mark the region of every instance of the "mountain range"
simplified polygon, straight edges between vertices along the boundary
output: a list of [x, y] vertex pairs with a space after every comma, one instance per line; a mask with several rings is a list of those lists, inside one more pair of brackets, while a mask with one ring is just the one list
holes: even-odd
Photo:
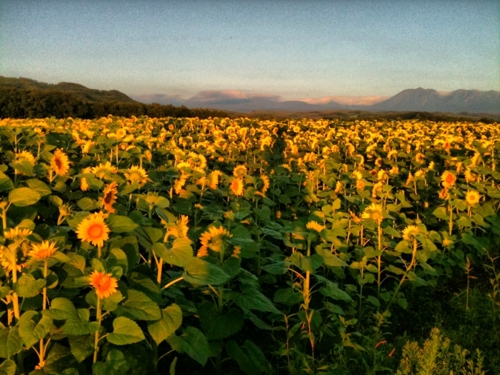
[[249, 94], [239, 91], [203, 91], [186, 100], [165, 95], [153, 95], [133, 96], [136, 100], [147, 103], [156, 102], [162, 104], [184, 105], [189, 108], [201, 107], [206, 108], [213, 108], [238, 112], [249, 112], [258, 110], [277, 111], [315, 111], [338, 110], [389, 111], [411, 111], [465, 113], [483, 113], [500, 114], [500, 91], [459, 90], [445, 93], [430, 89], [416, 88], [418, 89], [406, 89], [391, 97], [331, 97], [316, 99], [290, 100], [282, 100], [279, 96], [260, 94]]
[[221, 90], [201, 91], [189, 99], [162, 94], [144, 95], [133, 95], [129, 96], [117, 90], [102, 90], [90, 89], [80, 84], [63, 82], [56, 84], [48, 84], [25, 78], [10, 78], [0, 76], [0, 89], [16, 89], [58, 92], [69, 92], [81, 100], [88, 102], [152, 103], [169, 104], [191, 108], [206, 108], [245, 113], [256, 111], [285, 111], [302, 112], [344, 110], [383, 112], [390, 111], [409, 111], [463, 113], [500, 114], [500, 91], [458, 90], [450, 92], [441, 92], [431, 89], [406, 89], [391, 97], [374, 96], [354, 97], [348, 97], [332, 96], [314, 99], [284, 100], [279, 96], [267, 94], [257, 94], [234, 90]]

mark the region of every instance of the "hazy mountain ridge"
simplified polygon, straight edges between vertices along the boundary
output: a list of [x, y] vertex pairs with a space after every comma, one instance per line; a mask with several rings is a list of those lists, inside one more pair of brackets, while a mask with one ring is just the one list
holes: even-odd
[[114, 101], [124, 103], [138, 103], [136, 101], [120, 91], [114, 90], [103, 90], [91, 89], [77, 83], [61, 82], [57, 84], [49, 84], [26, 78], [12, 78], [0, 76], [0, 89], [9, 89], [32, 90], [56, 92], [67, 92], [72, 94], [77, 98], [81, 100], [93, 102], [112, 102]]
[[[264, 111], [318, 111], [341, 110], [386, 111], [412, 111], [460, 113], [464, 112], [473, 113], [483, 113], [500, 114], [500, 91], [458, 90], [447, 93], [441, 93], [432, 89], [416, 88], [418, 89], [407, 89], [387, 99], [382, 98], [377, 102], [373, 100], [374, 104], [368, 105], [356, 105], [337, 102], [332, 100], [325, 102], [319, 99], [287, 100], [283, 101], [277, 96], [261, 94], [245, 94], [241, 92], [228, 90], [220, 91], [203, 91], [186, 100], [177, 97], [173, 98], [167, 95], [135, 96], [135, 100], [149, 102], [154, 98], [163, 104], [171, 103], [177, 105], [184, 105], [190, 108], [202, 107], [241, 112]], [[356, 101], [363, 102], [365, 97], [361, 97]], [[353, 97], [350, 103], [355, 103], [357, 98]]]

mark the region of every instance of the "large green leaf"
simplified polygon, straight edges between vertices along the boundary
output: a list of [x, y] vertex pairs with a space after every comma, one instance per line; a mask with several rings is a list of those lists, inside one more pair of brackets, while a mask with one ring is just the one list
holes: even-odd
[[182, 322], [182, 310], [177, 304], [173, 304], [161, 311], [162, 317], [159, 321], [152, 323], [148, 325], [148, 331], [158, 345], [171, 335], [181, 326]]
[[243, 372], [249, 375], [259, 375], [263, 373], [269, 374], [274, 373], [272, 366], [266, 358], [259, 347], [250, 340], [246, 340], [241, 347], [234, 341], [230, 340], [226, 345], [226, 351], [229, 356], [236, 361]]
[[14, 185], [11, 179], [6, 175], [2, 172], [0, 172], [0, 192], [11, 190], [14, 188]]
[[25, 347], [29, 348], [47, 335], [52, 327], [53, 323], [53, 320], [47, 316], [43, 316], [35, 311], [31, 310], [26, 312], [21, 316], [19, 324], [19, 334], [25, 346]]
[[21, 337], [20, 338], [18, 327], [11, 328], [5, 327], [0, 329], [0, 358], [4, 358], [9, 359], [16, 354], [22, 350], [23, 344]]
[[21, 187], [12, 190], [9, 192], [9, 196], [8, 201], [12, 204], [19, 207], [24, 207], [33, 205], [39, 201], [41, 197], [40, 193], [35, 190], [25, 187]]
[[108, 334], [106, 337], [107, 341], [115, 345], [126, 345], [136, 343], [146, 339], [141, 329], [136, 322], [132, 320], [125, 317], [116, 317], [113, 322], [113, 332]]
[[93, 365], [92, 369], [94, 374], [119, 375], [126, 374], [130, 368], [131, 364], [127, 362], [124, 354], [120, 350], [112, 349], [108, 354], [106, 358], [106, 363], [98, 362]]
[[37, 179], [30, 179], [26, 181], [26, 182], [29, 188], [39, 193], [41, 197], [52, 194], [52, 191], [48, 185], [41, 181]]
[[43, 315], [51, 318], [57, 320], [62, 320], [71, 319], [75, 320], [78, 319], [78, 314], [76, 309], [71, 300], [66, 298], [58, 297], [52, 300], [50, 306], [50, 310], [46, 310], [42, 311]]
[[116, 233], [123, 233], [130, 232], [134, 230], [138, 227], [138, 224], [133, 221], [133, 220], [126, 216], [116, 215], [109, 215], [109, 216], [106, 221], [110, 226], [111, 230]]
[[274, 305], [270, 299], [256, 289], [249, 288], [240, 293], [231, 291], [226, 293], [228, 299], [233, 300], [235, 304], [243, 308], [251, 310], [255, 310], [279, 314], [282, 314]]
[[221, 284], [227, 281], [230, 277], [224, 271], [217, 266], [211, 263], [205, 261], [201, 259], [193, 257], [190, 262], [184, 266], [185, 273], [184, 271], [183, 276], [184, 280], [194, 285], [216, 285]]
[[5, 360], [0, 366], [0, 375], [15, 375], [16, 373], [17, 367], [14, 361], [10, 360]]
[[24, 297], [28, 298], [33, 297], [39, 294], [41, 289], [46, 285], [46, 279], [36, 279], [30, 274], [23, 274], [19, 279], [15, 287], [15, 290], [20, 297]]
[[71, 352], [78, 362], [82, 362], [92, 354], [94, 349], [94, 343], [95, 335], [91, 334], [79, 336], [71, 336], [68, 338]]
[[203, 366], [205, 365], [210, 354], [210, 349], [206, 338], [203, 333], [194, 327], [188, 326], [181, 336], [172, 335], [167, 338], [167, 341], [173, 349], [180, 353], [185, 353], [195, 360]]
[[136, 320], [158, 320], [162, 318], [161, 310], [159, 309], [158, 304], [153, 301], [145, 294], [137, 290], [129, 289], [127, 299], [114, 311], [118, 315], [124, 316]]
[[233, 335], [241, 329], [243, 325], [243, 312], [239, 309], [230, 309], [223, 315], [219, 314], [214, 304], [208, 301], [201, 304], [198, 308], [198, 313], [201, 325], [208, 340], [220, 340]]
[[171, 249], [167, 249], [162, 243], [155, 243], [152, 248], [154, 252], [164, 260], [168, 264], [183, 267], [187, 265], [191, 261], [193, 257], [193, 250], [191, 246], [191, 241], [187, 239], [177, 238], [174, 242]]

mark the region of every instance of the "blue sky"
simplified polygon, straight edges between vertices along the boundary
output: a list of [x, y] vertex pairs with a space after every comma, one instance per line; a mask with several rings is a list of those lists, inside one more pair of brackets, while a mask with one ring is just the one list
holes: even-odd
[[188, 98], [203, 90], [240, 90], [246, 93], [265, 93], [289, 99], [331, 96], [393, 95], [404, 89], [422, 87], [445, 91], [460, 89], [500, 90], [500, 1], [431, 1], [361, 0], [343, 1], [310, 0], [304, 1], [186, 0], [182, 1], [38, 0], [0, 0], [0, 75], [11, 77], [25, 77], [48, 83], [73, 82], [101, 90], [116, 89], [130, 95], [163, 94]]

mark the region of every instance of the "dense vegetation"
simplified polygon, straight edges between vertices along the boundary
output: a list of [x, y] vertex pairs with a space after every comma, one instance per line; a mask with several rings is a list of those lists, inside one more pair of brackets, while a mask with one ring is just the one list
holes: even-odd
[[228, 115], [222, 111], [206, 109], [190, 109], [184, 106], [177, 107], [172, 105], [146, 104], [135, 101], [117, 90], [106, 91], [90, 89], [74, 83], [61, 83], [53, 85], [22, 78], [19, 79], [0, 77], [0, 118], [43, 118], [48, 117], [65, 118], [69, 117], [85, 119], [92, 119], [110, 115], [130, 117], [146, 115], [152, 117], [195, 117], [204, 118]]
[[65, 374], [243, 374], [460, 374], [500, 373], [498, 346], [500, 302], [500, 220], [499, 125], [452, 122], [305, 120], [261, 121], [244, 118], [127, 118], [108, 116], [96, 120], [48, 119], [0, 120], [0, 262], [0, 296], [3, 303], [0, 314], [0, 373]]

